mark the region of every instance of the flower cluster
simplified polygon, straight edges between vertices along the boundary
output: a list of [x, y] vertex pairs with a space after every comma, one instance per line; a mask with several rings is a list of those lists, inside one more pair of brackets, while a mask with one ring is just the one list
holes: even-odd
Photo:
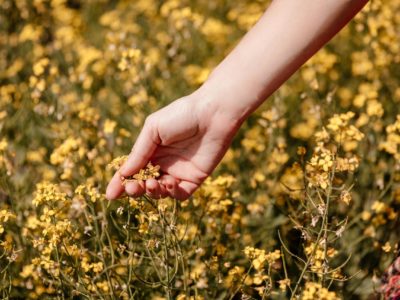
[[[349, 123], [354, 116], [354, 112], [349, 112], [344, 114], [336, 115], [329, 119], [327, 127], [329, 131], [324, 128], [320, 131], [315, 133], [315, 137], [318, 143], [314, 150], [313, 156], [307, 166], [307, 171], [309, 179], [309, 186], [317, 186], [323, 189], [327, 189], [333, 173], [338, 172], [354, 172], [359, 165], [359, 157], [351, 152], [358, 147], [359, 142], [363, 139], [364, 135], [359, 129]], [[342, 157], [338, 153], [342, 148], [346, 156]]]
[[247, 258], [249, 258], [252, 262], [252, 264], [257, 271], [259, 271], [263, 269], [265, 263], [272, 264], [277, 260], [280, 258], [280, 251], [278, 250], [274, 250], [276, 251], [270, 253], [266, 253], [265, 250], [255, 248], [247, 246], [244, 250], [244, 252]]
[[305, 284], [305, 288], [302, 294], [301, 299], [304, 300], [315, 300], [319, 299], [324, 300], [337, 300], [341, 299], [334, 293], [336, 292], [331, 292], [327, 289], [321, 286], [321, 284], [313, 282], [308, 282]]
[[4, 209], [0, 211], [0, 233], [1, 235], [4, 231], [4, 228], [3, 224], [7, 222], [9, 219], [17, 217], [14, 214]]
[[396, 121], [392, 124], [386, 127], [387, 136], [385, 141], [382, 142], [379, 146], [380, 149], [385, 151], [393, 156], [397, 161], [400, 160], [400, 151], [399, 147], [400, 143], [400, 115], [397, 115], [397, 117]]

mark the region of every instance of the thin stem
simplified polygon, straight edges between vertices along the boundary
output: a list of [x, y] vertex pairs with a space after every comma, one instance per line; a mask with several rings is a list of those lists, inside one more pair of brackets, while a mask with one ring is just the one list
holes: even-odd
[[253, 267], [253, 266], [252, 262], [248, 270], [241, 280], [239, 285], [231, 295], [229, 299], [230, 300], [232, 300], [236, 294], [241, 288], [242, 287], [245, 280], [248, 276]]

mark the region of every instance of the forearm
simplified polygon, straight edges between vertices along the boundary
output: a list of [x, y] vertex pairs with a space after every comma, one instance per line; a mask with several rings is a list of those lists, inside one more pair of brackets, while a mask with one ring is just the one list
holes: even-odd
[[217, 66], [203, 86], [199, 90], [199, 94], [204, 95], [209, 104], [216, 105], [223, 113], [228, 113], [241, 122], [249, 115], [317, 51], [327, 42], [360, 11], [368, 0], [274, 0], [258, 22], [244, 37], [232, 52]]

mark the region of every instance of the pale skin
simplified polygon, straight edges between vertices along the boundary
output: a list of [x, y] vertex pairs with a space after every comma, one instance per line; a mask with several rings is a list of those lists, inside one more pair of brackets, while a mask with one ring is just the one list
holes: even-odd
[[[255, 110], [303, 64], [349, 22], [366, 4], [368, 0], [274, 0], [255, 26], [248, 32], [234, 49], [213, 71], [207, 80], [200, 88], [189, 95], [181, 98], [148, 116], [125, 164], [114, 175], [107, 188], [106, 195], [109, 200], [117, 199], [125, 193], [131, 196], [136, 197], [146, 194], [155, 199], [168, 196], [182, 200], [188, 198], [212, 172], [222, 159], [238, 129], [250, 114]], [[135, 174], [150, 161], [160, 166], [163, 175], [159, 178], [142, 181], [132, 181], [122, 184], [121, 175], [126, 177]]]

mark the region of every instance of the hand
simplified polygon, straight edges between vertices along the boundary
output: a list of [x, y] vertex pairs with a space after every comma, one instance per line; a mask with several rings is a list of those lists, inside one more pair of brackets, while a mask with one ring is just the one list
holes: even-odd
[[[158, 111], [148, 116], [127, 160], [120, 170], [115, 173], [107, 188], [106, 197], [111, 200], [120, 197], [124, 191], [129, 195], [137, 197], [145, 193], [154, 198], [169, 196], [178, 199], [187, 199], [212, 172], [220, 161], [230, 145], [233, 137], [240, 126], [240, 122], [231, 117], [226, 111], [220, 111], [214, 102], [208, 101], [195, 93], [175, 101]], [[122, 186], [121, 175], [125, 177], [133, 175], [146, 166], [149, 161], [154, 165], [159, 165], [162, 174], [160, 178], [143, 181], [131, 181]]]

